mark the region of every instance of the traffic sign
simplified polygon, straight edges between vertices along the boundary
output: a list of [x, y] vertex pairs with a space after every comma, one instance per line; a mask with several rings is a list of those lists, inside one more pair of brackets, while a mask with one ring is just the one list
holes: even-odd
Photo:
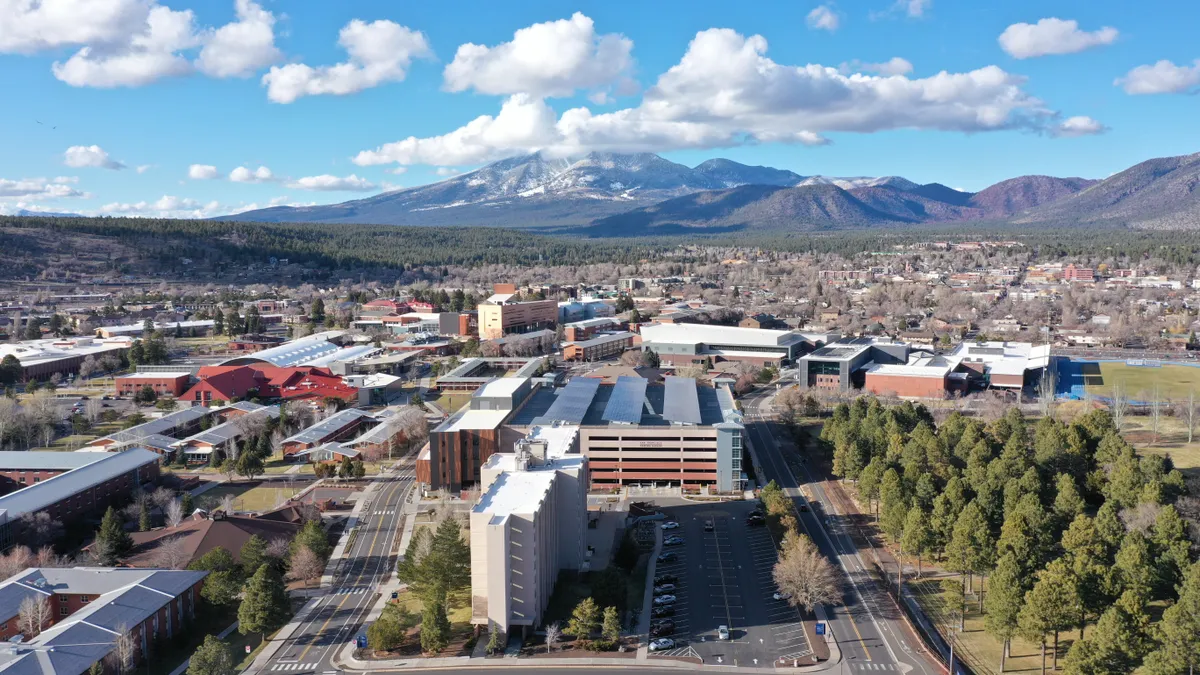
[[815, 625], [815, 635], [826, 635], [826, 626], [825, 622], [817, 622]]

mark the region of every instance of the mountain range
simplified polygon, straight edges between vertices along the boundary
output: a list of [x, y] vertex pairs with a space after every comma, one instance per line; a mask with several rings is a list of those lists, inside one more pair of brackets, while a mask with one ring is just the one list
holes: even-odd
[[221, 218], [245, 221], [498, 226], [598, 237], [695, 232], [784, 232], [908, 226], [933, 223], [998, 223], [1064, 225], [1108, 225], [1163, 229], [1200, 229], [1200, 154], [1148, 160], [1102, 180], [1031, 175], [1008, 179], [975, 193], [956, 190], [939, 183], [919, 184], [899, 176], [855, 177], [803, 176], [787, 170], [741, 164], [727, 159], [712, 159], [690, 168], [652, 154], [592, 153], [580, 159], [552, 159], [537, 153], [498, 161], [480, 169], [435, 183], [332, 205], [260, 209]]

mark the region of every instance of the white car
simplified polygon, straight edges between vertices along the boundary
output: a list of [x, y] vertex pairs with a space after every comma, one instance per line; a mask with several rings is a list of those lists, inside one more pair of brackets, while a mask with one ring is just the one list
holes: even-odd
[[651, 641], [649, 645], [649, 651], [654, 652], [672, 649], [676, 646], [674, 640], [667, 638], [660, 638]]
[[676, 586], [672, 583], [664, 583], [653, 588], [653, 592], [656, 594], [663, 594], [670, 593], [676, 590]]
[[781, 601], [790, 599], [791, 595], [790, 593], [778, 592], [773, 593], [773, 599], [777, 601]]
[[674, 603], [676, 600], [676, 596], [669, 594], [654, 597], [653, 602], [654, 605], [665, 605]]
[[667, 521], [662, 524], [661, 527], [662, 530], [672, 530], [681, 527], [679, 523], [675, 521]]
[[730, 640], [730, 632], [728, 626], [724, 625], [720, 625], [717, 631], [718, 639], [724, 641]]

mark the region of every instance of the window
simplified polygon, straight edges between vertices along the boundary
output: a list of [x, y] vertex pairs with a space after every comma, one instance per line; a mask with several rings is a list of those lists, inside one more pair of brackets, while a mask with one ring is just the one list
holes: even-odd
[[83, 595], [79, 597], [82, 604], [86, 604], [90, 602], [90, 597], [86, 595]]
[[69, 613], [69, 608], [64, 605], [60, 607], [60, 615], [63, 616], [67, 616]]

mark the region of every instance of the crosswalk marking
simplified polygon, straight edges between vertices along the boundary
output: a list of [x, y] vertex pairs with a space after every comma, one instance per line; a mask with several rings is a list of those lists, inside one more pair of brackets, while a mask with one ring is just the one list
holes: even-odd
[[337, 595], [354, 595], [366, 593], [371, 589], [363, 587], [351, 587], [349, 588], [344, 588], [338, 589], [332, 594]]
[[383, 515], [393, 515], [397, 512], [394, 509], [392, 510], [375, 511], [371, 514], [376, 516]]
[[864, 663], [860, 662], [852, 664], [852, 668], [859, 670], [884, 670], [893, 671], [897, 669], [894, 664], [886, 663], [882, 664], [878, 663]]
[[316, 663], [280, 663], [271, 668], [272, 671], [291, 671], [314, 668], [320, 664]]

